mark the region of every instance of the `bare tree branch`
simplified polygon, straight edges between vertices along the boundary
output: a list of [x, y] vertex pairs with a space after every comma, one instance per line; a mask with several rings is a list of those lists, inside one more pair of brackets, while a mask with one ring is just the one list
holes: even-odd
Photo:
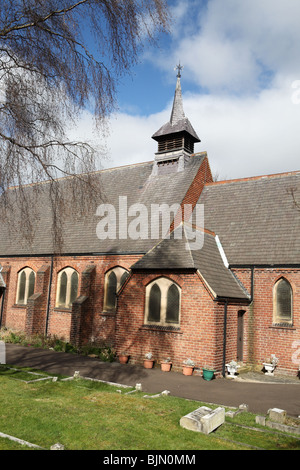
[[[0, 12], [0, 197], [6, 208], [9, 201], [9, 188], [14, 185], [20, 188], [13, 193], [23, 199], [19, 204], [28, 218], [26, 231], [30, 232], [29, 227], [33, 212], [25, 208], [26, 203], [32, 207], [27, 191], [23, 190], [23, 185], [49, 180], [53, 186], [50, 190], [50, 202], [53, 206], [53, 225], [58, 224], [60, 210], [66, 210], [65, 192], [60, 192], [56, 177], [61, 176], [67, 177], [69, 190], [75, 195], [72, 203], [77, 209], [83, 206], [82, 199], [84, 193], [84, 204], [99, 197], [99, 185], [92, 183], [93, 178], [88, 175], [98, 169], [99, 153], [90, 143], [69, 141], [66, 132], [66, 123], [73, 123], [81, 110], [88, 109], [93, 113], [99, 132], [104, 132], [106, 121], [115, 106], [115, 91], [120, 76], [129, 71], [131, 66], [137, 61], [139, 52], [145, 41], [152, 41], [157, 33], [167, 32], [169, 20], [166, 0], [3, 0]], [[43, 186], [37, 185], [37, 190]]]
[[287, 190], [287, 192], [291, 195], [293, 202], [294, 206], [296, 207], [299, 212], [300, 210], [300, 202], [296, 200], [296, 196], [295, 193], [297, 190], [297, 188], [292, 188], [292, 187]]

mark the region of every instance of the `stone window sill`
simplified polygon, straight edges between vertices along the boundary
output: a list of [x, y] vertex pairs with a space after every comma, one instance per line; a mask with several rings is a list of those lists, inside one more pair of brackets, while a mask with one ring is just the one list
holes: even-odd
[[71, 308], [61, 307], [56, 307], [55, 306], [54, 311], [58, 312], [67, 313], [71, 313], [72, 311], [72, 309]]
[[292, 325], [285, 324], [281, 323], [283, 324], [277, 323], [279, 324], [274, 324], [268, 328], [275, 329], [293, 330], [296, 330], [296, 328]]
[[104, 311], [100, 312], [100, 315], [103, 316], [116, 316], [116, 310], [102, 310]]
[[156, 331], [168, 333], [182, 334], [182, 332], [179, 327], [170, 326], [160, 325], [145, 324], [140, 327], [140, 330], [151, 331]]

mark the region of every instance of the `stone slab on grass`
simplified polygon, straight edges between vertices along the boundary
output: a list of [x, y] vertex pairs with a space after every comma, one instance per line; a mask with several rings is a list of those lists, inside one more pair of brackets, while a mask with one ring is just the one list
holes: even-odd
[[186, 415], [180, 419], [180, 424], [183, 428], [198, 432], [201, 432], [205, 434], [209, 434], [220, 426], [225, 422], [225, 408], [219, 407], [213, 410], [208, 407], [202, 406], [196, 410]]

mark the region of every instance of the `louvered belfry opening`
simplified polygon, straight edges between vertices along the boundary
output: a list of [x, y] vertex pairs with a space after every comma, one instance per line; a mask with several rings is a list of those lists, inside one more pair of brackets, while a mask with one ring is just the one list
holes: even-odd
[[162, 138], [164, 139], [158, 141], [158, 153], [162, 153], [170, 151], [179, 150], [183, 149], [189, 153], [194, 153], [194, 143], [191, 138], [190, 139], [188, 135], [180, 134], [175, 134]]

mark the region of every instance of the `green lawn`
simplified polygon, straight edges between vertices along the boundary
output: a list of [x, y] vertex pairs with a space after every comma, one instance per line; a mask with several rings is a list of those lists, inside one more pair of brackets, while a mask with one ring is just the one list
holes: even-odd
[[[226, 423], [208, 436], [184, 429], [179, 424], [179, 418], [205, 404], [169, 396], [154, 398], [144, 398], [144, 392], [127, 393], [128, 389], [120, 390], [106, 384], [79, 379], [68, 381], [56, 380], [27, 382], [43, 376], [34, 376], [25, 371], [19, 372], [0, 365], [0, 432], [29, 442], [46, 449], [58, 442], [64, 445], [66, 450], [173, 450], [184, 451], [230, 449], [236, 450], [258, 448], [271, 450], [300, 449], [300, 440], [292, 436], [262, 428], [255, 424], [255, 415], [243, 413], [232, 419], [226, 418]], [[0, 438], [0, 450], [17, 450], [27, 448], [5, 438]]]

